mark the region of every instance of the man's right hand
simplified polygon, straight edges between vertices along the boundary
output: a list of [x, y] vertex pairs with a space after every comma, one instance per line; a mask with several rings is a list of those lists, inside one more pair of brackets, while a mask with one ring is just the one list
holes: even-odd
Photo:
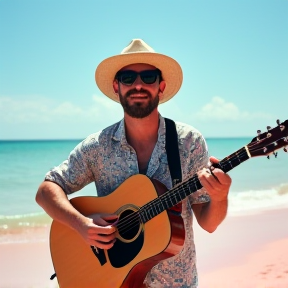
[[76, 229], [87, 243], [91, 246], [95, 246], [101, 249], [108, 249], [112, 248], [116, 240], [116, 233], [117, 229], [113, 223], [116, 223], [118, 219], [118, 216], [114, 214], [93, 214], [86, 217], [87, 221], [76, 228]]
[[50, 217], [76, 230], [89, 245], [104, 249], [110, 249], [116, 240], [116, 227], [115, 223], [118, 219], [118, 215], [112, 214], [92, 214], [87, 217], [83, 215], [72, 206], [65, 193], [61, 187], [57, 184], [49, 181], [43, 181], [39, 187], [36, 196], [36, 201], [46, 212]]

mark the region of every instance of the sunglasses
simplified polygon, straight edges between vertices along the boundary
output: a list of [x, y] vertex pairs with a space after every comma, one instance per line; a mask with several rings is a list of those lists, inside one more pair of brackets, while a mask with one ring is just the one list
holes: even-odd
[[156, 70], [146, 70], [139, 72], [138, 72], [132, 70], [118, 71], [115, 77], [115, 78], [123, 84], [127, 86], [129, 86], [133, 84], [139, 75], [140, 75], [141, 81], [146, 84], [154, 84], [158, 76], [161, 76], [161, 71], [158, 69], [154, 69]]

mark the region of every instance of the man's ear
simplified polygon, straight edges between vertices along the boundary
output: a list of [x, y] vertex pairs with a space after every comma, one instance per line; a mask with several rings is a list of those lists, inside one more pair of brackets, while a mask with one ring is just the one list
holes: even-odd
[[163, 79], [159, 84], [159, 92], [158, 96], [159, 94], [159, 98], [161, 101], [163, 97], [163, 93], [166, 87], [166, 83]]
[[117, 80], [115, 78], [113, 81], [113, 88], [115, 95], [116, 93], [118, 97], [119, 85], [119, 84]]

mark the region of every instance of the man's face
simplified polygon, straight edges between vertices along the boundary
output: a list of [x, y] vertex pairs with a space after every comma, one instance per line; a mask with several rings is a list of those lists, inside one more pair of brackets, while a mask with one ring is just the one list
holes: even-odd
[[[165, 82], [163, 81], [164, 88], [161, 89], [159, 83], [159, 75], [155, 82], [150, 84], [144, 83], [139, 74], [137, 77], [134, 82], [130, 85], [123, 84], [120, 80], [114, 80], [114, 90], [118, 92], [120, 102], [123, 108], [125, 113], [134, 118], [142, 118], [146, 117], [152, 113], [158, 106], [159, 102], [159, 94], [162, 95], [161, 91], [163, 91], [165, 87]], [[141, 63], [129, 65], [121, 69], [120, 71], [131, 71], [140, 72], [144, 71], [151, 70], [155, 72], [156, 67], [146, 64]]]

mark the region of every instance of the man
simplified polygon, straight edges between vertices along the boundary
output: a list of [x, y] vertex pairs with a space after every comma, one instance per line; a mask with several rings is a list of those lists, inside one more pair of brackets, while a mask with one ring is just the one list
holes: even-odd
[[[95, 214], [91, 217], [86, 217], [72, 207], [66, 195], [82, 189], [86, 185], [95, 181], [98, 195], [102, 196], [110, 194], [126, 179], [133, 175], [140, 173], [157, 180], [164, 184], [169, 189], [173, 188], [168, 165], [165, 147], [165, 121], [158, 111], [158, 104], [166, 102], [175, 95], [182, 85], [182, 68], [173, 58], [157, 53], [141, 39], [134, 39], [120, 54], [106, 59], [98, 65], [95, 75], [97, 85], [104, 94], [113, 100], [121, 103], [124, 111], [124, 119], [117, 123], [95, 134], [91, 135], [74, 149], [67, 160], [47, 173], [45, 180], [40, 186], [36, 196], [36, 200], [52, 218], [76, 230], [89, 245], [104, 249], [110, 249], [115, 242], [116, 227], [110, 223], [117, 220], [117, 215], [107, 215]], [[201, 227], [209, 232], [213, 232], [225, 217], [227, 210], [227, 197], [231, 181], [230, 177], [216, 167], [212, 172], [208, 169], [209, 161], [205, 140], [197, 130], [186, 124], [176, 123], [180, 158], [183, 180], [197, 173], [203, 188], [182, 201], [182, 217], [184, 221], [185, 233], [185, 241], [182, 251], [173, 257], [161, 261], [147, 274], [144, 284], [148, 287], [197, 287], [197, 273], [195, 263], [195, 251], [192, 224], [193, 213]], [[209, 157], [212, 164], [219, 162], [215, 157]]]

